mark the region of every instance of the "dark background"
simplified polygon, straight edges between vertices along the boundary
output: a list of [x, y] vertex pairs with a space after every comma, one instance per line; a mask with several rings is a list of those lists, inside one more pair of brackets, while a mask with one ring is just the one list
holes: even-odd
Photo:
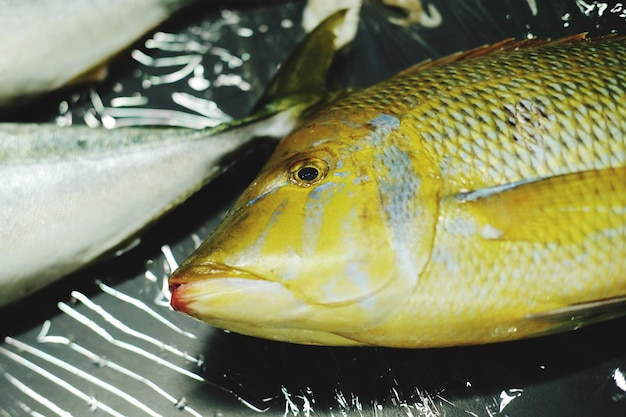
[[[626, 320], [618, 320], [560, 335], [497, 345], [421, 350], [307, 347], [260, 340], [217, 330], [176, 313], [156, 301], [170, 268], [161, 248], [167, 245], [179, 263], [193, 251], [197, 240], [205, 237], [260, 168], [273, 146], [261, 141], [243, 153], [231, 169], [149, 230], [138, 247], [123, 255], [80, 271], [20, 302], [0, 310], [1, 336], [8, 336], [0, 346], [0, 415], [107, 415], [219, 416], [255, 414], [263, 410], [267, 415], [486, 416], [626, 416], [626, 343], [623, 336]], [[3, 120], [98, 124], [108, 112], [98, 106], [98, 99], [109, 109], [115, 98], [136, 95], [148, 98], [146, 103], [132, 108], [165, 109], [194, 114], [193, 110], [175, 104], [171, 93], [180, 92], [215, 101], [224, 112], [236, 118], [246, 115], [277, 68], [303, 35], [300, 23], [304, 2], [237, 3], [204, 1], [177, 14], [157, 31], [182, 35], [180, 44], [205, 46], [200, 65], [213, 86], [200, 92], [190, 87], [188, 75], [175, 82], [148, 86], [145, 79], [173, 73], [181, 67], [146, 67], [130, 57], [134, 49], [154, 57], [182, 56], [194, 51], [169, 51], [149, 46], [153, 33], [126, 51], [114, 62], [109, 79], [100, 85], [53, 93], [7, 116]], [[358, 37], [337, 58], [332, 73], [333, 82], [344, 87], [367, 86], [417, 62], [508, 38], [559, 37], [584, 32], [600, 35], [626, 29], [626, 13], [621, 3], [572, 0], [538, 1], [536, 16], [526, 0], [475, 0], [425, 1], [440, 11], [443, 23], [432, 29], [415, 24], [405, 28], [391, 23], [388, 17], [403, 17], [402, 11], [367, 0], [362, 9]], [[102, 291], [100, 281], [157, 312], [178, 328], [196, 335], [195, 339], [177, 333], [132, 304]], [[119, 116], [119, 120], [132, 124], [189, 124], [181, 113]], [[249, 87], [215, 85], [220, 74], [238, 75]], [[245, 59], [229, 68], [223, 54], [216, 47]], [[165, 361], [204, 378], [202, 383], [167, 366]], [[40, 335], [46, 321], [49, 325], [46, 338]]]

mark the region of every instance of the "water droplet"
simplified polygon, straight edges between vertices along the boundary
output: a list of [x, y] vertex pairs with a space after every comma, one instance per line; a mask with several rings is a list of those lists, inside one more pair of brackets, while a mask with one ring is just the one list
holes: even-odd
[[254, 32], [252, 29], [248, 28], [238, 28], [237, 31], [237, 33], [239, 36], [247, 38], [253, 36]]

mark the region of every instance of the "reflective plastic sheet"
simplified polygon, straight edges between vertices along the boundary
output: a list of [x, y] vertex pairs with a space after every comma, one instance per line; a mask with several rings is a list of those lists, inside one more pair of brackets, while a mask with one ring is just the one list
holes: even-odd
[[[626, 320], [618, 320], [560, 335], [497, 345], [421, 350], [310, 347], [265, 341], [221, 331], [172, 311], [168, 306], [167, 276], [212, 230], [237, 196], [254, 177], [271, 150], [272, 144], [260, 143], [240, 156], [228, 171], [150, 229], [136, 248], [72, 275], [26, 299], [0, 310], [3, 341], [0, 345], [0, 416], [218, 416], [263, 414], [290, 416], [529, 416], [623, 415], [626, 411], [626, 349], [622, 335]], [[116, 60], [108, 80], [100, 85], [56, 93], [11, 115], [11, 120], [31, 120], [62, 125], [86, 124], [95, 128], [114, 128], [130, 125], [171, 125], [201, 128], [246, 115], [277, 68], [303, 35], [302, 12], [307, 2], [274, 2], [264, 5], [201, 2], [175, 16]], [[414, 63], [510, 37], [559, 37], [587, 31], [596, 36], [626, 29], [626, 7], [622, 3], [574, 0], [540, 2], [521, 0], [421, 1], [406, 10], [370, 0], [361, 7], [358, 37], [338, 57], [332, 72], [335, 83], [350, 87], [368, 86]]]

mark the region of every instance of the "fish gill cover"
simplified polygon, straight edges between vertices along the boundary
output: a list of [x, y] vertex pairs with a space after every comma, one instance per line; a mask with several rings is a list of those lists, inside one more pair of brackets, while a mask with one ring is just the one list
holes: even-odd
[[[506, 344], [433, 350], [348, 349], [298, 346], [250, 338], [217, 330], [170, 311], [166, 277], [209, 234], [254, 175], [271, 149], [262, 144], [253, 153], [245, 153], [232, 169], [153, 228], [133, 251], [70, 276], [48, 289], [0, 311], [4, 339], [0, 346], [0, 415], [70, 415], [195, 416], [218, 415], [398, 415], [429, 416], [618, 415], [626, 409], [626, 358], [621, 335], [624, 319], [567, 334]], [[35, 107], [26, 107], [12, 117], [64, 125], [79, 124], [111, 128], [129, 125], [174, 125], [200, 128], [246, 115], [273, 73], [304, 32], [301, 25], [304, 2], [238, 7], [222, 2], [212, 10], [204, 1], [162, 26], [119, 59], [104, 85], [57, 93]], [[358, 34], [336, 62], [334, 75], [340, 84], [352, 87], [369, 85], [420, 61], [512, 37], [560, 37], [586, 31], [598, 35], [626, 28], [626, 10], [621, 3], [576, 0], [546, 1], [415, 1], [408, 10], [368, 0], [361, 8]]]

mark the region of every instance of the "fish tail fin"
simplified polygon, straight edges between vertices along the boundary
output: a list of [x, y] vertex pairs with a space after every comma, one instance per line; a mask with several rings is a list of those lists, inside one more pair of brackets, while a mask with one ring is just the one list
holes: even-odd
[[330, 96], [327, 84], [327, 76], [336, 52], [341, 46], [338, 41], [338, 32], [344, 23], [348, 10], [344, 9], [333, 14], [319, 24], [317, 28], [307, 35], [288, 59], [281, 66], [255, 106], [253, 113], [265, 110], [276, 111], [291, 107], [298, 102], [305, 104], [309, 108], [318, 103], [325, 102]]

